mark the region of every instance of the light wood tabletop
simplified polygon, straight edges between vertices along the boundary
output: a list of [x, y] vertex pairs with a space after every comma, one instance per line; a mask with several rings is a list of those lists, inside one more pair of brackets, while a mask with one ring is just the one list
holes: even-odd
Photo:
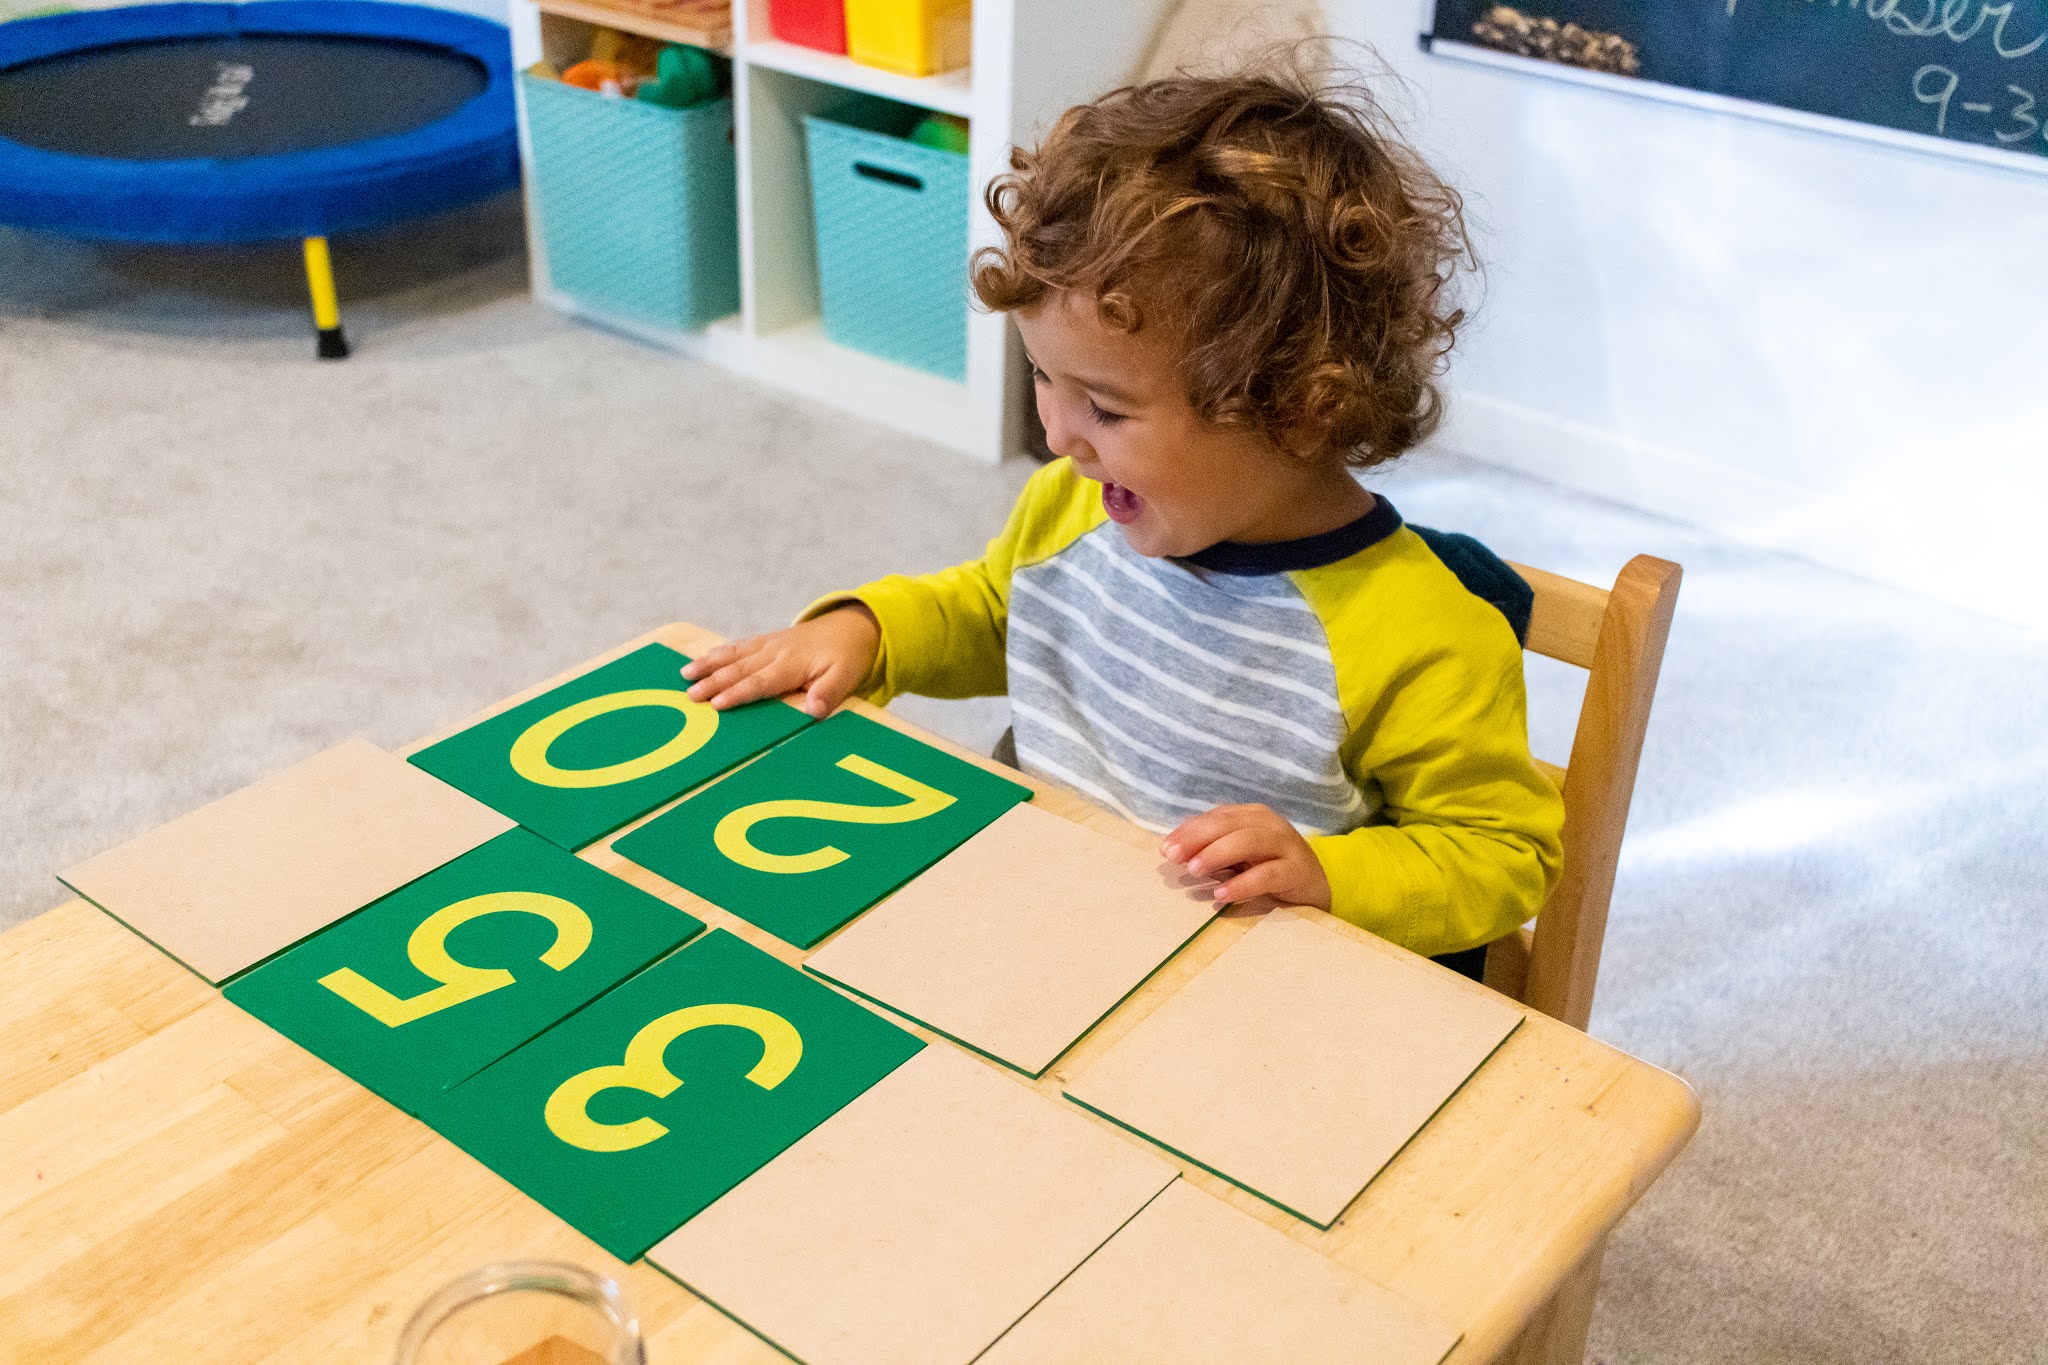
[[[84, 902], [72, 900], [0, 938], [0, 1359], [388, 1361], [406, 1317], [441, 1285], [474, 1267], [509, 1259], [570, 1260], [615, 1275], [640, 1313], [651, 1362], [780, 1360], [777, 1352], [644, 1262], [624, 1266], [445, 1140], [225, 1001], [216, 990]], [[1523, 1025], [1325, 1233], [1171, 1155], [1188, 1180], [1463, 1329], [1454, 1363], [1494, 1360], [1682, 1149], [1698, 1124], [1699, 1103], [1682, 1080], [1532, 1011]], [[1061, 1087], [1251, 927], [1257, 912], [1242, 908], [1219, 918], [1034, 1084], [1057, 1103]], [[608, 838], [580, 856], [793, 964], [805, 954], [614, 855]], [[709, 631], [676, 624], [648, 634], [448, 728], [447, 734], [652, 640], [694, 656], [718, 641]], [[1041, 806], [1144, 848], [1157, 838], [1070, 794], [1034, 782]], [[987, 761], [870, 708], [867, 713], [980, 764]], [[1334, 920], [1336, 930], [1388, 954], [1403, 951]], [[1089, 1116], [1127, 1142], [1143, 1140]]]

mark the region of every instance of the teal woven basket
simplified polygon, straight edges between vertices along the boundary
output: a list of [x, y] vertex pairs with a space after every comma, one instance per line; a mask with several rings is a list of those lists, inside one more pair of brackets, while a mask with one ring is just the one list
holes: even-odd
[[533, 166], [528, 181], [550, 282], [555, 290], [602, 315], [672, 329], [696, 329], [740, 306], [736, 176], [732, 102], [727, 98], [680, 110], [604, 95], [521, 73]]
[[904, 137], [923, 111], [869, 102], [805, 120], [825, 332], [835, 342], [955, 380], [966, 376], [968, 156], [909, 143]]

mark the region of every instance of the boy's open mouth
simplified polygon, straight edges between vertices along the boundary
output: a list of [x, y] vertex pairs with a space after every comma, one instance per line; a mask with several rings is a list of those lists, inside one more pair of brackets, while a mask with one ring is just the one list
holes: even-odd
[[1129, 524], [1138, 518], [1144, 501], [1132, 491], [1119, 485], [1105, 481], [1102, 486], [1102, 498], [1105, 509], [1110, 518], [1119, 524]]

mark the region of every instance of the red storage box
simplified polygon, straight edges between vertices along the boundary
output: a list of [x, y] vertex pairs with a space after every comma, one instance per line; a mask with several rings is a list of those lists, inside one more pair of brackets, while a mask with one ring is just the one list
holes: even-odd
[[769, 0], [770, 27], [775, 37], [784, 41], [843, 55], [847, 50], [847, 33], [843, 0]]

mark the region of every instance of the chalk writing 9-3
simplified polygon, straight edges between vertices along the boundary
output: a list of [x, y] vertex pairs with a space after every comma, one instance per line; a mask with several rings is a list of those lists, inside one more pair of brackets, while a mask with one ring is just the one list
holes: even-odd
[[2006, 84], [2000, 102], [1966, 100], [1959, 104], [1954, 103], [1961, 77], [1953, 69], [1937, 64], [1926, 64], [1916, 72], [1912, 82], [1913, 95], [1919, 102], [1936, 107], [1935, 132], [1944, 135], [1948, 134], [1952, 111], [2000, 119], [2001, 125], [1991, 130], [1996, 142], [2007, 145], [2023, 143], [2039, 135], [2048, 144], [2048, 132], [2044, 132], [2043, 120], [2036, 112], [2036, 97], [2032, 92], [2016, 84]]

